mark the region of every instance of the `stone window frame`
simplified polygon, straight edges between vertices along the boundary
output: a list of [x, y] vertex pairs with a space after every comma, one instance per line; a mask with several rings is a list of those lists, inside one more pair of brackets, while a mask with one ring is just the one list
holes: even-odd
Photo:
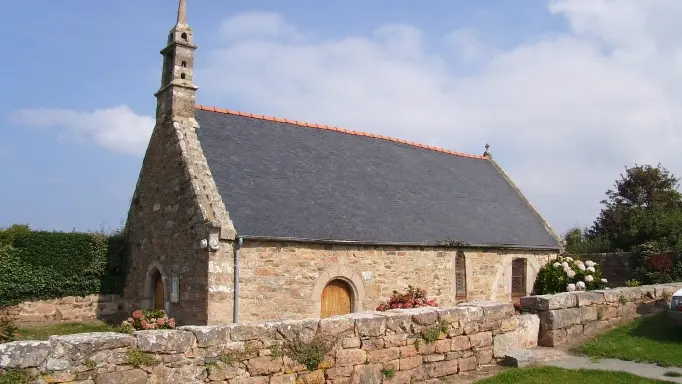
[[328, 283], [334, 280], [339, 280], [345, 282], [351, 290], [351, 313], [363, 312], [364, 308], [363, 304], [366, 297], [363, 278], [361, 274], [356, 272], [351, 268], [344, 266], [335, 265], [327, 268], [321, 272], [315, 283], [310, 299], [314, 304], [314, 317], [319, 317], [321, 312], [322, 306], [321, 296], [324, 289]]
[[[462, 250], [458, 250], [453, 261], [454, 265], [454, 272], [453, 285], [455, 296], [456, 301], [466, 301], [468, 296], [469, 286], [470, 282], [468, 276], [472, 276], [469, 272], [470, 265], [467, 261], [467, 256]], [[464, 286], [464, 292], [458, 292], [457, 287], [458, 275], [460, 275], [462, 271], [458, 271], [457, 267], [457, 263], [458, 259], [461, 259], [463, 264]]]
[[154, 294], [155, 290], [154, 281], [154, 276], [157, 271], [161, 276], [164, 294], [164, 303], [163, 307], [165, 312], [170, 316], [170, 299], [169, 280], [168, 276], [165, 272], [161, 263], [155, 260], [149, 266], [146, 273], [144, 282], [142, 299], [140, 304], [142, 309], [154, 309]]
[[[513, 300], [517, 300], [521, 297], [526, 296], [530, 293], [529, 286], [529, 261], [527, 257], [518, 257], [518, 256], [511, 259], [509, 276], [510, 280], [510, 286], [511, 296]], [[514, 262], [519, 262], [523, 263], [523, 267], [522, 271], [523, 275], [520, 277], [523, 279], [522, 284], [524, 291], [522, 292], [514, 292]]]

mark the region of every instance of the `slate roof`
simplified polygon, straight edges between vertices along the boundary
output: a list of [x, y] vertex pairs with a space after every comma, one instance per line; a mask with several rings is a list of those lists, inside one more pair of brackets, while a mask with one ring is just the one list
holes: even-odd
[[491, 161], [481, 156], [466, 155], [389, 138], [370, 137], [355, 131], [340, 132], [336, 128], [302, 123], [198, 106], [195, 116], [200, 126], [197, 135], [218, 188], [238, 234], [245, 237], [362, 242], [381, 244], [427, 244], [443, 241], [461, 241], [472, 245], [511, 246], [534, 248], [558, 248], [557, 240], [548, 231], [539, 217]]

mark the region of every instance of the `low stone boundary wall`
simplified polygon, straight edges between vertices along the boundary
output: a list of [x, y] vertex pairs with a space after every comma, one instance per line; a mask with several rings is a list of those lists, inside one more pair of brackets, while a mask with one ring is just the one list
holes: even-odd
[[[131, 335], [114, 333], [94, 333], [52, 337], [47, 341], [20, 341], [0, 345], [0, 368], [28, 369], [34, 374], [41, 374], [46, 382], [113, 383], [200, 383], [208, 382], [238, 384], [321, 383], [407, 383], [469, 371], [503, 358], [510, 349], [536, 346], [539, 323], [537, 315], [515, 315], [513, 305], [505, 303], [480, 302], [463, 304], [453, 308], [426, 308], [360, 313], [330, 318], [280, 322], [180, 327], [174, 330], [138, 331]], [[317, 369], [311, 372], [277, 347], [287, 341], [310, 341], [316, 334], [334, 338], [334, 347]]]
[[682, 283], [669, 284], [580, 292], [570, 292], [551, 295], [531, 296], [521, 298], [521, 306], [526, 309], [538, 314], [540, 321], [540, 329], [538, 337], [538, 345], [551, 347], [575, 342], [598, 334], [626, 321], [632, 320], [638, 316], [668, 310], [671, 295], [682, 287]]
[[78, 297], [72, 296], [49, 300], [33, 301], [29, 301], [4, 309], [16, 323], [73, 322], [88, 321], [99, 319], [105, 319], [111, 317], [115, 317], [120, 312], [122, 304], [122, 298], [117, 295], [91, 295], [83, 297]]

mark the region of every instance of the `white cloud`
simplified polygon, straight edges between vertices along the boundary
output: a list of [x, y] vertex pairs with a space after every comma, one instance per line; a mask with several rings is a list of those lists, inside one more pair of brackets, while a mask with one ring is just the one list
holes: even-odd
[[[442, 49], [435, 52], [417, 26], [402, 24], [379, 25], [370, 35], [321, 39], [274, 13], [245, 13], [226, 20], [220, 27], [221, 46], [197, 51], [201, 56], [195, 77], [202, 103], [385, 134], [465, 152], [482, 153], [485, 142], [491, 143], [493, 154], [545, 217], [561, 231], [574, 224], [589, 225], [599, 211], [599, 201], [627, 164], [660, 162], [682, 176], [682, 112], [682, 23], [682, 3], [677, 0], [550, 0], [548, 10], [568, 22], [569, 31], [528, 37], [527, 42], [503, 51], [492, 49], [477, 38], [475, 29], [459, 29], [441, 37]], [[151, 117], [138, 116], [126, 106], [89, 112], [47, 109], [20, 111], [15, 117], [18, 122], [35, 127], [65, 126], [71, 136], [93, 140], [110, 149], [138, 154], [143, 153], [154, 123]], [[460, 72], [462, 62], [477, 65]]]
[[[598, 202], [627, 164], [661, 162], [675, 173], [682, 175], [682, 155], [678, 154], [682, 138], [680, 103], [682, 96], [682, 25], [677, 22], [682, 14], [682, 2], [671, 0], [648, 2], [636, 0], [550, 0], [548, 10], [568, 21], [569, 31], [530, 37], [528, 42], [504, 51], [494, 51], [477, 39], [474, 30], [465, 29], [443, 36], [444, 46], [438, 54], [428, 50], [418, 27], [409, 25], [379, 25], [372, 35], [298, 41], [285, 38], [293, 31], [306, 36], [314, 35], [270, 14], [263, 15], [275, 19], [267, 33], [255, 33], [238, 17], [226, 20], [222, 27], [233, 31], [221, 47], [205, 54], [196, 77], [203, 99], [217, 105], [387, 134], [458, 150], [481, 153], [485, 142], [490, 142], [497, 159], [552, 224], [562, 231], [573, 224], [589, 225], [599, 210]], [[463, 75], [457, 70], [461, 60], [477, 60], [476, 72]], [[449, 53], [454, 48], [460, 56], [454, 59]], [[240, 105], [228, 103], [239, 99]], [[248, 33], [237, 33], [243, 27]]]
[[220, 29], [220, 35], [228, 40], [270, 38], [291, 39], [295, 40], [302, 39], [304, 36], [296, 27], [286, 22], [283, 16], [277, 13], [267, 12], [246, 12], [235, 16], [227, 21], [222, 23]]
[[128, 106], [120, 106], [115, 108], [101, 109], [90, 112], [82, 112], [64, 109], [25, 109], [17, 111], [12, 118], [14, 124], [37, 128], [45, 128], [64, 127], [66, 131], [60, 131], [60, 136], [80, 140], [90, 140], [108, 149], [135, 155], [143, 154], [156, 121], [152, 117], [136, 115]]

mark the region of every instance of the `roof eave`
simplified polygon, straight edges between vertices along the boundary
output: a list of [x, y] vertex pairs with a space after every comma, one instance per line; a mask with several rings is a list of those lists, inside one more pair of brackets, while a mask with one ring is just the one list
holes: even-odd
[[441, 244], [430, 242], [401, 242], [379, 241], [340, 240], [332, 239], [315, 239], [291, 237], [268, 236], [248, 235], [238, 235], [237, 237], [246, 240], [264, 241], [273, 242], [285, 242], [308, 243], [343, 245], [391, 246], [414, 247], [451, 248], [475, 248], [498, 249], [521, 250], [546, 251], [559, 251], [560, 247], [536, 245], [502, 244], [474, 244], [470, 243], [454, 244]]

